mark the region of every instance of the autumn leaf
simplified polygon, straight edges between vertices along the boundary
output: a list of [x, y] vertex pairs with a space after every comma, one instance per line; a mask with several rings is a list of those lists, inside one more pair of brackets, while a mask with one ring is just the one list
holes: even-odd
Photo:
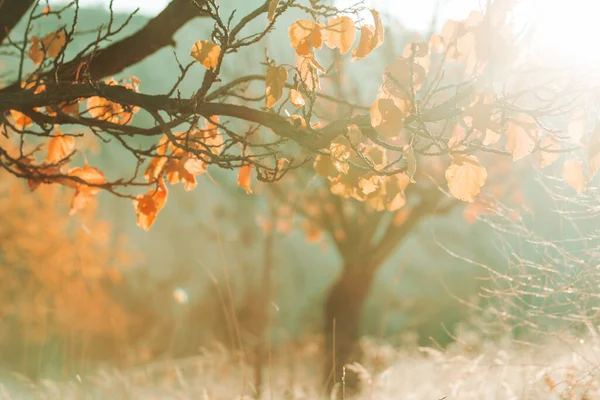
[[485, 183], [487, 179], [487, 171], [484, 167], [480, 165], [478, 159], [474, 156], [454, 156], [451, 164], [445, 173], [448, 186], [453, 196], [460, 200], [471, 203], [480, 191], [480, 189]]
[[[94, 118], [107, 121], [112, 123], [125, 125], [132, 121], [133, 115], [140, 109], [137, 107], [125, 106], [121, 104], [111, 101], [103, 97], [97, 96], [93, 96], [87, 99], [87, 112]], [[105, 83], [110, 86], [117, 86], [119, 83], [112, 78], [108, 78]], [[138, 92], [138, 89], [137, 85], [126, 84], [122, 87]]]
[[106, 182], [104, 175], [101, 171], [95, 168], [91, 167], [86, 163], [83, 168], [79, 167], [72, 168], [68, 172], [68, 176], [76, 177], [84, 181], [86, 183], [75, 182], [74, 184], [76, 191], [71, 204], [71, 208], [68, 214], [72, 215], [86, 206], [101, 189], [96, 186], [90, 186], [86, 184], [100, 185]]
[[34, 35], [30, 39], [31, 46], [28, 52], [28, 55], [33, 62], [37, 66], [41, 64], [45, 57], [56, 58], [60, 53], [60, 52], [66, 43], [66, 35], [63, 31], [53, 32], [47, 35], [41, 40]]
[[254, 164], [246, 164], [240, 168], [238, 172], [237, 185], [245, 190], [247, 194], [252, 194], [251, 181], [251, 172]]
[[165, 173], [169, 184], [176, 184], [183, 181], [185, 191], [191, 191], [196, 187], [197, 183], [195, 176], [204, 172], [205, 170], [205, 164], [192, 155], [187, 154], [178, 159], [172, 159], [168, 160], [164, 168]]
[[306, 90], [311, 91], [311, 92], [320, 89], [320, 79], [318, 74], [318, 70], [315, 66], [310, 57], [306, 57], [297, 55], [296, 58], [296, 64], [299, 74], [300, 79], [304, 83]]
[[381, 134], [386, 137], [398, 137], [402, 132], [404, 124], [404, 114], [395, 104], [393, 100], [380, 98], [375, 100], [370, 110], [370, 117], [371, 125]]
[[382, 184], [384, 180], [379, 176], [372, 173], [371, 172], [370, 176], [359, 178], [359, 187], [364, 195], [369, 195], [377, 191]]
[[16, 110], [11, 109], [10, 112], [12, 119], [13, 117], [14, 124], [17, 129], [21, 130], [32, 125], [32, 120], [26, 115]]
[[288, 31], [291, 46], [296, 49], [296, 54], [302, 56], [313, 54], [314, 49], [320, 49], [323, 44], [323, 37], [321, 29], [321, 24], [306, 20], [298, 20], [289, 26]]
[[585, 178], [581, 162], [576, 159], [572, 159], [565, 161], [562, 172], [562, 176], [565, 182], [578, 193], [582, 193], [585, 186], [587, 182]]
[[356, 37], [356, 32], [353, 20], [349, 17], [345, 16], [331, 18], [328, 22], [325, 31], [325, 43], [329, 48], [334, 49], [338, 48], [341, 54], [345, 54], [351, 49]]
[[266, 108], [272, 108], [279, 100], [283, 94], [283, 89], [285, 86], [285, 81], [287, 80], [288, 74], [287, 70], [282, 66], [269, 66], [267, 70], [265, 82], [266, 82]]
[[372, 44], [374, 40], [375, 35], [375, 31], [373, 25], [363, 25], [360, 30], [360, 35], [359, 44], [353, 49], [352, 53], [352, 57], [351, 61], [355, 61], [363, 59], [367, 57], [373, 50]]
[[360, 38], [358, 46], [354, 49], [353, 49], [351, 61], [354, 61], [366, 58], [372, 51], [382, 45], [384, 40], [384, 31], [380, 15], [375, 9], [370, 9], [376, 26], [366, 24], [361, 27]]
[[305, 105], [305, 101], [302, 95], [298, 90], [294, 89], [290, 89], [289, 94], [289, 99], [292, 104], [296, 107], [301, 107]]
[[394, 63], [387, 66], [384, 72], [382, 89], [384, 93], [388, 94], [394, 97], [408, 101], [412, 99], [412, 95], [411, 90], [418, 90], [424, 82], [426, 77], [426, 70], [420, 65], [415, 63], [409, 59], [400, 56]]
[[381, 17], [379, 12], [374, 9], [370, 9], [372, 15], [374, 20], [375, 25], [374, 48], [378, 48], [379, 47], [383, 44], [384, 40], [384, 29], [382, 23]]
[[521, 159], [532, 153], [535, 148], [536, 142], [535, 140], [538, 136], [538, 128], [536, 122], [530, 117], [522, 115], [517, 119], [508, 119], [508, 126], [506, 131], [507, 137], [506, 150], [512, 153], [513, 162]]
[[166, 157], [156, 157], [151, 160], [144, 174], [144, 177], [148, 182], [152, 182], [157, 179], [164, 170], [169, 159]]
[[281, 0], [271, 0], [269, 1], [268, 10], [268, 20], [271, 21], [273, 20], [275, 13], [275, 12], [280, 1]]
[[55, 164], [65, 159], [69, 155], [73, 152], [75, 144], [75, 138], [71, 136], [64, 136], [57, 128], [55, 131], [55, 135], [49, 143], [48, 154], [46, 158], [46, 162], [51, 164]]
[[158, 187], [155, 189], [151, 189], [148, 193], [139, 195], [133, 201], [134, 208], [136, 213], [137, 221], [137, 225], [147, 231], [153, 224], [158, 214], [166, 204], [168, 193], [167, 189], [162, 179], [158, 183]]
[[200, 41], [196, 41], [194, 44], [190, 55], [208, 69], [214, 69], [218, 65], [218, 61], [220, 56], [221, 50], [220, 46], [211, 41], [205, 40]]

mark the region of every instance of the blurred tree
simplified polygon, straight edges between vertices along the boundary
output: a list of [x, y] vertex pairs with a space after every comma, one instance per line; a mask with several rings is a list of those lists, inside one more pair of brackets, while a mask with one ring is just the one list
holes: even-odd
[[109, 224], [95, 218], [95, 208], [93, 204], [75, 218], [68, 218], [68, 208], [63, 205], [68, 194], [58, 186], [41, 186], [34, 195], [27, 195], [28, 188], [20, 181], [3, 172], [0, 184], [0, 208], [4, 211], [0, 228], [0, 307], [2, 358], [32, 373], [38, 373], [38, 358], [51, 355], [32, 351], [36, 349], [58, 352], [63, 361], [81, 366], [86, 360], [105, 359], [118, 355], [120, 345], [124, 344], [128, 333], [128, 315], [109, 293], [109, 288], [121, 283], [121, 269], [131, 264], [133, 259], [124, 239], [112, 237]]

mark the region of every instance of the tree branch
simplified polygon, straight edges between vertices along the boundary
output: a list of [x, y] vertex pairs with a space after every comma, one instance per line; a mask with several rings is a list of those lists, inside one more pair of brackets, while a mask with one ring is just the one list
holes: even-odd
[[[81, 65], [85, 61], [85, 69], [78, 73], [84, 73], [92, 82], [105, 77], [114, 75], [133, 65], [138, 63], [164, 47], [176, 45], [172, 36], [184, 25], [191, 20], [202, 15], [199, 9], [189, 0], [172, 0], [164, 10], [150, 21], [142, 28], [133, 34], [98, 51], [72, 60], [61, 66], [57, 74], [53, 71], [47, 74], [53, 81], [57, 76], [59, 81], [73, 82]], [[0, 91], [14, 91], [20, 89], [20, 82], [15, 82]], [[15, 3], [27, 2], [24, 0], [8, 0]], [[201, 4], [205, 0], [200, 0]]]
[[33, 4], [35, 0], [4, 0], [0, 2], [0, 45], [14, 28]]

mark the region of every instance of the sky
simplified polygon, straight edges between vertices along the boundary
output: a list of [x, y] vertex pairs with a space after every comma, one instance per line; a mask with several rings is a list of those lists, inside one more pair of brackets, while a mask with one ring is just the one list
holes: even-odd
[[[600, 65], [600, 51], [596, 50], [598, 48], [597, 39], [600, 35], [600, 0], [523, 0], [528, 6], [523, 14], [522, 19], [537, 26], [534, 46], [542, 49], [545, 54], [551, 55], [552, 59], [558, 62], [590, 67]], [[438, 30], [446, 19], [465, 19], [472, 9], [481, 9], [481, 4], [488, 0], [364, 0], [367, 6], [376, 8], [384, 14], [388, 13], [398, 19], [408, 29], [423, 32], [428, 30], [435, 9], [439, 10]], [[114, 9], [121, 11], [131, 11], [139, 7], [141, 13], [150, 16], [158, 14], [171, 0], [114, 0]], [[79, 0], [82, 6], [108, 5], [109, 0]], [[346, 6], [356, 4], [358, 0], [336, 0], [339, 6]], [[258, 5], [264, 0], [221, 0], [225, 1], [252, 2]], [[59, 4], [68, 0], [50, 0], [51, 3]]]
[[[471, 9], [478, 8], [479, 0], [367, 0], [366, 4], [379, 10], [389, 9], [407, 28], [418, 30], [422, 30], [427, 29], [431, 21], [431, 18], [438, 2], [442, 4], [441, 11], [445, 18], [465, 18]], [[114, 0], [114, 9], [124, 11], [132, 11], [139, 7], [141, 13], [150, 16], [154, 15], [161, 11], [169, 2], [169, 0]], [[107, 6], [110, 0], [80, 0], [81, 6], [95, 6], [102, 5]], [[358, 0], [338, 0], [339, 5], [348, 5], [355, 4]], [[251, 1], [257, 4], [261, 4], [263, 0], [226, 0], [229, 1]], [[50, 2], [59, 3], [64, 3], [64, 0], [56, 0]]]

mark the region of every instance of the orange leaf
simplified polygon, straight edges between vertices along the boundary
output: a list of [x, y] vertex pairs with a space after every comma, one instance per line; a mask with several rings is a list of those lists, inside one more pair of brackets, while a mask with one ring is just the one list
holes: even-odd
[[57, 57], [62, 49], [66, 43], [66, 36], [63, 31], [54, 32], [49, 34], [42, 39], [42, 44], [46, 52], [46, 56], [53, 58]]
[[266, 108], [272, 108], [279, 100], [283, 94], [283, 90], [288, 74], [287, 70], [282, 66], [270, 66], [267, 68], [266, 79]]
[[370, 9], [372, 15], [374, 20], [375, 26], [374, 40], [373, 47], [374, 49], [379, 47], [383, 44], [384, 40], [384, 30], [381, 19], [380, 13], [374, 9]]
[[563, 166], [562, 176], [565, 182], [575, 190], [578, 194], [582, 192], [587, 182], [584, 175], [582, 165], [580, 161], [576, 159], [566, 160]]
[[144, 174], [144, 178], [149, 182], [156, 180], [160, 175], [164, 169], [167, 163], [168, 158], [164, 157], [156, 157], [151, 160]]
[[27, 127], [32, 125], [32, 121], [29, 117], [22, 113], [18, 111], [10, 109], [10, 113], [14, 121], [14, 124], [17, 129], [21, 130]]
[[487, 178], [487, 170], [479, 164], [478, 159], [474, 156], [460, 156], [453, 157], [451, 166], [446, 170], [445, 176], [450, 190], [453, 196], [460, 200], [470, 203], [474, 201], [474, 197], [480, 192], [480, 188], [484, 185]]
[[29, 41], [32, 44], [27, 54], [36, 66], [42, 63], [45, 57], [56, 58], [66, 43], [66, 35], [62, 30], [57, 32], [53, 32], [47, 35], [40, 41], [36, 36], [32, 36]]
[[325, 33], [325, 44], [332, 49], [339, 48], [340, 54], [344, 54], [348, 52], [354, 43], [356, 37], [356, 33], [354, 23], [350, 17], [344, 16], [332, 18], [328, 21]]
[[305, 56], [313, 53], [313, 48], [320, 49], [323, 43], [323, 38], [321, 30], [321, 25], [311, 21], [305, 20], [298, 20], [288, 27], [288, 34], [290, 38], [291, 46], [296, 49], [297, 55]]
[[43, 62], [44, 58], [44, 53], [40, 44], [40, 40], [36, 36], [32, 36], [29, 40], [31, 44], [30, 48], [27, 53], [29, 57], [34, 63], [37, 66]]
[[374, 49], [372, 45], [375, 36], [374, 27], [371, 25], [362, 25], [360, 32], [360, 36], [359, 43], [356, 48], [353, 49], [352, 53], [352, 57], [351, 61], [354, 61], [366, 58]]
[[221, 47], [213, 42], [206, 40], [201, 41], [196, 41], [194, 44], [190, 55], [198, 61], [208, 69], [213, 69], [218, 65], [218, 61], [221, 51]]
[[75, 138], [71, 136], [64, 136], [57, 128], [55, 135], [49, 144], [48, 154], [46, 158], [46, 162], [51, 164], [55, 164], [61, 161], [66, 157], [73, 152], [75, 144]]
[[[84, 208], [101, 189], [101, 188], [94, 186], [89, 186], [86, 184], [92, 184], [99, 185], [105, 183], [106, 181], [103, 173], [97, 169], [89, 166], [86, 162], [83, 168], [77, 167], [71, 169], [68, 173], [69, 176], [77, 177], [86, 183], [75, 182], [74, 184], [76, 191], [71, 204], [71, 208], [68, 214], [71, 215]], [[71, 185], [68, 182], [67, 185]]]
[[137, 220], [137, 225], [147, 232], [154, 222], [158, 213], [160, 212], [166, 203], [168, 194], [167, 188], [161, 178], [157, 189], [152, 189], [146, 194], [139, 195], [132, 201], [136, 212]]
[[404, 114], [395, 104], [393, 100], [380, 98], [375, 100], [370, 110], [371, 120], [371, 124], [378, 132], [387, 137], [398, 137], [403, 130]]
[[251, 172], [254, 164], [247, 164], [239, 169], [237, 181], [237, 186], [244, 188], [247, 194], [252, 194], [251, 181]]
[[352, 53], [353, 57], [350, 61], [354, 61], [366, 58], [372, 51], [382, 45], [384, 40], [384, 31], [380, 15], [375, 9], [371, 9], [375, 24], [375, 26], [366, 24], [361, 27], [361, 33], [359, 43]]

